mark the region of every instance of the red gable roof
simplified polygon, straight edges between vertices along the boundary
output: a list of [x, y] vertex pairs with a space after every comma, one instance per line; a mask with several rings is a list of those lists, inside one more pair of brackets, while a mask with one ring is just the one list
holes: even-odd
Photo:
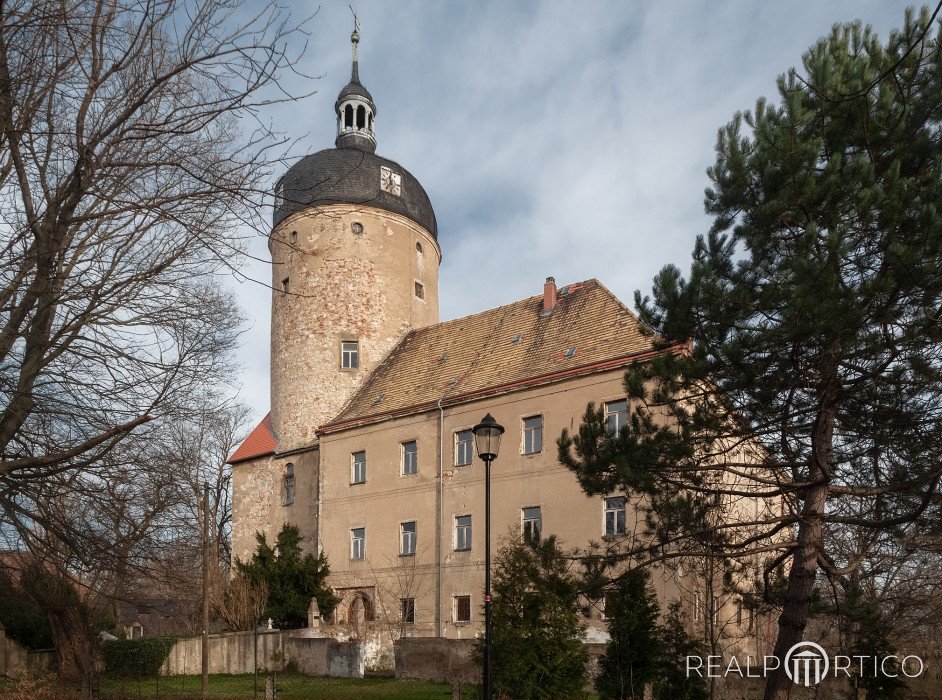
[[228, 462], [232, 464], [267, 455], [274, 453], [277, 442], [270, 425], [270, 414], [267, 414], [229, 458]]

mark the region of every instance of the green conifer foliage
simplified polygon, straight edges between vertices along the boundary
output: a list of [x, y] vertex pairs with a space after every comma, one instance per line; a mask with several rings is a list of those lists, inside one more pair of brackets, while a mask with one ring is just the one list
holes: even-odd
[[648, 573], [642, 569], [633, 569], [621, 577], [605, 596], [605, 610], [610, 638], [605, 654], [600, 661], [599, 675], [596, 679], [595, 686], [601, 697], [622, 700], [643, 697], [645, 684], [653, 683], [658, 670], [660, 649], [657, 626], [659, 607], [654, 593], [650, 586]]
[[[570, 572], [571, 561], [560, 548], [555, 538], [551, 536], [538, 541], [513, 540], [501, 547], [496, 556], [492, 588], [492, 644], [491, 651], [494, 695], [525, 699], [580, 698], [585, 696], [587, 652], [582, 640], [583, 629], [579, 617], [579, 580]], [[476, 654], [481, 660], [483, 640], [479, 640]]]
[[325, 583], [330, 569], [326, 558], [323, 554], [316, 556], [303, 553], [301, 546], [303, 538], [298, 527], [286, 524], [278, 534], [274, 548], [269, 545], [263, 533], [257, 533], [258, 547], [248, 563], [238, 562], [236, 568], [254, 584], [265, 583], [268, 591], [268, 601], [264, 617], [271, 618], [275, 627], [286, 629], [304, 627], [311, 599], [316, 597], [321, 614], [326, 617], [330, 615], [337, 604], [337, 598]]
[[[704, 206], [714, 221], [708, 234], [697, 239], [688, 276], [668, 265], [655, 277], [652, 296], [635, 295], [641, 320], [659, 334], [666, 354], [651, 363], [632, 367], [624, 379], [633, 412], [619, 435], [610, 435], [593, 406], [575, 435], [563, 434], [558, 442], [560, 459], [575, 472], [587, 494], [622, 491], [640, 497], [652, 544], [617, 557], [712, 555], [752, 560], [758, 554], [766, 571], [785, 563], [787, 575], [775, 652], [779, 658], [805, 635], [816, 577], [848, 575], [861, 560], [842, 556], [834, 540], [852, 531], [865, 543], [919, 524], [938, 493], [942, 469], [942, 32], [926, 11], [907, 11], [903, 27], [882, 43], [872, 30], [856, 22], [837, 26], [804, 54], [803, 68], [779, 77], [777, 100], [758, 99], [754, 111], [737, 114], [719, 133]], [[769, 677], [765, 698], [788, 698], [792, 683], [780, 669]], [[739, 509], [730, 506], [753, 501], [758, 505]]]

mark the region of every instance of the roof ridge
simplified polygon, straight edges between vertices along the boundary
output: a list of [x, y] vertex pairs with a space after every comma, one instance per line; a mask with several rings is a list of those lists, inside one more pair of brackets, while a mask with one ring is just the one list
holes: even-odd
[[[465, 316], [457, 317], [412, 330], [408, 334], [423, 332], [433, 328], [439, 328], [451, 324], [469, 320], [482, 315], [495, 312], [515, 306], [533, 300], [538, 300], [543, 298], [543, 293], [530, 296], [512, 302], [473, 313]], [[586, 286], [592, 283], [602, 286], [596, 278], [591, 278], [578, 282], [573, 282], [566, 285], [558, 286], [559, 290], [569, 287]], [[611, 295], [610, 291], [606, 289], [607, 292]]]

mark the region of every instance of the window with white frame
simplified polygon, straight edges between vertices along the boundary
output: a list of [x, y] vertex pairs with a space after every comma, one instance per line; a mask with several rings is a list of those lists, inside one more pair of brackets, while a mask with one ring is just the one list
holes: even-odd
[[454, 621], [457, 623], [471, 622], [471, 597], [467, 595], [459, 595], [454, 597]]
[[287, 463], [285, 467], [283, 479], [283, 505], [288, 506], [293, 504], [295, 496], [295, 476], [294, 465], [291, 463]]
[[405, 624], [415, 624], [415, 598], [400, 598], [401, 606], [401, 622]]
[[341, 344], [341, 367], [344, 369], [357, 369], [359, 366], [359, 346], [358, 341], [343, 341]]
[[351, 456], [351, 484], [358, 484], [365, 483], [366, 479], [366, 452], [364, 451], [353, 452]]
[[620, 431], [627, 421], [627, 400], [618, 400], [604, 403], [604, 411], [608, 432], [613, 435], [617, 435]]
[[416, 546], [417, 530], [415, 521], [408, 521], [400, 524], [400, 555], [405, 556], [414, 556], [416, 551]]
[[529, 417], [524, 419], [523, 424], [523, 453], [528, 455], [542, 452], [543, 432], [543, 415]]
[[460, 551], [471, 550], [472, 546], [472, 519], [471, 515], [455, 516], [455, 550]]
[[538, 541], [541, 536], [542, 523], [541, 508], [537, 506], [535, 507], [526, 507], [522, 509], [522, 530], [525, 539], [529, 541]]
[[455, 432], [455, 466], [466, 466], [472, 464], [473, 448], [473, 433], [471, 429]]
[[413, 475], [417, 473], [417, 441], [409, 441], [401, 444], [401, 475]]
[[351, 529], [351, 559], [360, 560], [365, 559], [365, 528], [363, 527]]
[[625, 534], [626, 530], [626, 501], [625, 497], [612, 497], [604, 499], [604, 534], [609, 536]]

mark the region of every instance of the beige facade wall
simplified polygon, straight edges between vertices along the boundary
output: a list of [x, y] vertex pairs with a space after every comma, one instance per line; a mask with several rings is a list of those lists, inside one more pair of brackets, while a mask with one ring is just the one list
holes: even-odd
[[[558, 463], [555, 441], [563, 429], [578, 430], [586, 405], [624, 398], [622, 369], [445, 408], [443, 418], [435, 411], [321, 436], [322, 519], [320, 531], [321, 544], [330, 561], [333, 585], [345, 600], [337, 612], [342, 617], [358, 589], [375, 598], [376, 614], [404, 635], [435, 635], [439, 619], [443, 636], [469, 639], [481, 631], [484, 581], [484, 466], [475, 456], [470, 466], [454, 466], [455, 432], [473, 427], [489, 411], [506, 429], [499, 458], [492, 465], [492, 557], [504, 538], [520, 532], [522, 507], [541, 507], [543, 535], [555, 534], [564, 546], [585, 548], [591, 542], [606, 544], [642, 536], [643, 525], [635, 522], [629, 505], [626, 535], [613, 539], [604, 537], [604, 497], [586, 497], [573, 474]], [[663, 604], [680, 596], [692, 601], [692, 590], [700, 585], [691, 573], [678, 577], [674, 569], [663, 566], [652, 568], [652, 582]], [[543, 447], [539, 454], [523, 455], [523, 418], [543, 415]], [[455, 551], [455, 516], [472, 515], [472, 551]], [[418, 441], [418, 475], [400, 476], [401, 444], [412, 439]], [[417, 554], [413, 557], [399, 556], [401, 522], [417, 522]], [[367, 481], [363, 484], [351, 485], [351, 454], [363, 450], [367, 452]], [[351, 529], [366, 527], [366, 558], [360, 561], [351, 559]], [[455, 622], [454, 596], [471, 595], [472, 622]], [[416, 598], [416, 624], [399, 625], [399, 598]], [[590, 640], [602, 640], [605, 626], [600, 605], [589, 614]], [[440, 444], [443, 457], [441, 526], [436, 513], [439, 494], [438, 464]], [[438, 587], [437, 543], [442, 553], [440, 604]]]
[[[273, 231], [269, 243], [272, 258], [271, 423], [282, 453], [313, 445], [316, 427], [337, 414], [357, 389], [407, 331], [439, 322], [438, 277], [441, 255], [437, 242], [429, 233], [406, 217], [366, 206], [328, 205], [309, 208], [286, 219]], [[357, 370], [341, 369], [341, 341], [357, 340], [361, 357]], [[424, 299], [416, 296], [415, 283], [422, 284]], [[362, 225], [362, 233], [353, 233], [354, 224]], [[288, 279], [288, 293], [284, 293], [284, 280]]]
[[[261, 532], [272, 545], [280, 529], [287, 523], [297, 525], [305, 539], [303, 545], [306, 551], [317, 552], [318, 527], [318, 506], [319, 450], [312, 450], [285, 456], [270, 456], [235, 464], [232, 469], [233, 507], [232, 530], [232, 560], [248, 561], [257, 547], [256, 533]], [[285, 469], [288, 464], [294, 464], [295, 490], [293, 503], [285, 505]]]

